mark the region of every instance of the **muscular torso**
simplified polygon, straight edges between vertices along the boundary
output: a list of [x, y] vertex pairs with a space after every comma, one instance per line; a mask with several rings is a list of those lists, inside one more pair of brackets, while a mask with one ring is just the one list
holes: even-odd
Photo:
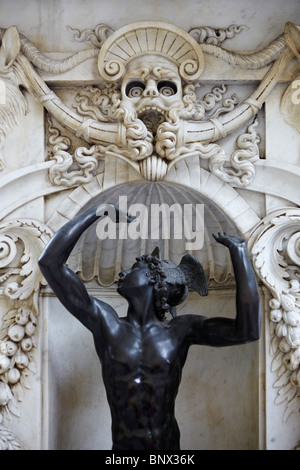
[[179, 431], [174, 415], [175, 401], [187, 352], [179, 343], [179, 339], [171, 328], [162, 324], [154, 324], [150, 327], [138, 328], [125, 321], [120, 321], [117, 327], [106, 332], [104, 336], [99, 331], [99, 337], [94, 333], [96, 348], [101, 361], [103, 378], [112, 415], [112, 429], [114, 445], [114, 449], [179, 449]]

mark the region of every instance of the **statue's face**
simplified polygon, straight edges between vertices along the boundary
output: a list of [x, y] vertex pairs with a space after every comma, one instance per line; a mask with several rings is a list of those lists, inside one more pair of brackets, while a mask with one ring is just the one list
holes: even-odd
[[132, 60], [128, 65], [123, 80], [121, 88], [122, 98], [123, 103], [126, 103], [135, 109], [138, 118], [143, 120], [144, 116], [154, 115], [163, 122], [168, 112], [175, 107], [182, 107], [182, 90], [181, 79], [179, 75], [177, 66], [170, 61], [159, 56], [151, 55], [145, 56]]
[[133, 289], [137, 289], [142, 287], [149, 286], [150, 282], [150, 273], [147, 264], [140, 262], [136, 262], [130, 269], [126, 271], [121, 272], [119, 275], [118, 292], [126, 298], [126, 293], [129, 293]]

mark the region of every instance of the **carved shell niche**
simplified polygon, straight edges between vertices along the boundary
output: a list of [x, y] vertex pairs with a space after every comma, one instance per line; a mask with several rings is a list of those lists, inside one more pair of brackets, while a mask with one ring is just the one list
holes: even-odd
[[[212, 233], [223, 231], [233, 234], [237, 234], [237, 229], [233, 224], [214, 203], [194, 190], [177, 184], [165, 182], [138, 181], [117, 186], [105, 191], [90, 201], [81, 211], [92, 205], [108, 202], [119, 206], [120, 196], [126, 196], [129, 214], [133, 204], [142, 204], [147, 210], [146, 222], [148, 231], [145, 238], [133, 239], [129, 236], [123, 240], [107, 238], [101, 241], [97, 236], [97, 222], [90, 227], [82, 236], [76, 245], [69, 259], [69, 264], [71, 268], [80, 274], [84, 281], [96, 280], [101, 286], [108, 286], [114, 283], [118, 278], [118, 273], [122, 270], [130, 268], [134, 262], [136, 257], [147, 253], [151, 253], [156, 246], [160, 247], [162, 259], [169, 259], [175, 263], [179, 263], [183, 255], [188, 252], [194, 255], [204, 266], [206, 274], [212, 283], [222, 283], [230, 279], [232, 273], [227, 251], [213, 240]], [[182, 239], [177, 239], [173, 232], [171, 222], [170, 238], [151, 238], [151, 230], [153, 226], [153, 216], [151, 219], [151, 207], [155, 204], [159, 205], [166, 204], [169, 208], [174, 204], [181, 206], [183, 215], [185, 205], [189, 205], [195, 209], [196, 205], [204, 204], [204, 243], [200, 248], [192, 251], [186, 249], [188, 239], [182, 230]], [[191, 229], [195, 230], [195, 212], [192, 217], [188, 218], [187, 223], [192, 223]]]

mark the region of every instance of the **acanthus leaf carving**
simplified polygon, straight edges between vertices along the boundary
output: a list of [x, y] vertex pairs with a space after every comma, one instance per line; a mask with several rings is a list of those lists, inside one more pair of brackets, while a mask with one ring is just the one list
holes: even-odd
[[271, 368], [277, 376], [273, 387], [277, 389], [276, 404], [285, 403], [285, 418], [293, 412], [299, 412], [300, 384], [300, 261], [299, 255], [300, 233], [300, 210], [289, 208], [285, 210], [276, 211], [265, 218], [252, 234], [249, 241], [249, 245], [253, 259], [254, 266], [258, 275], [269, 290], [272, 296], [269, 304], [270, 310], [270, 321], [271, 345], [273, 356]]

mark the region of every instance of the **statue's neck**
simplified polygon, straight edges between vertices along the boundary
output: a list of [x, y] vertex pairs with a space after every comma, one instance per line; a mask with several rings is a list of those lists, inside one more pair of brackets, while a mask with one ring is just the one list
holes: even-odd
[[135, 324], [140, 327], [144, 327], [148, 325], [152, 324], [156, 322], [155, 309], [155, 301], [153, 291], [153, 286], [145, 288], [134, 295], [127, 299], [129, 305], [128, 309], [127, 318], [130, 323]]

